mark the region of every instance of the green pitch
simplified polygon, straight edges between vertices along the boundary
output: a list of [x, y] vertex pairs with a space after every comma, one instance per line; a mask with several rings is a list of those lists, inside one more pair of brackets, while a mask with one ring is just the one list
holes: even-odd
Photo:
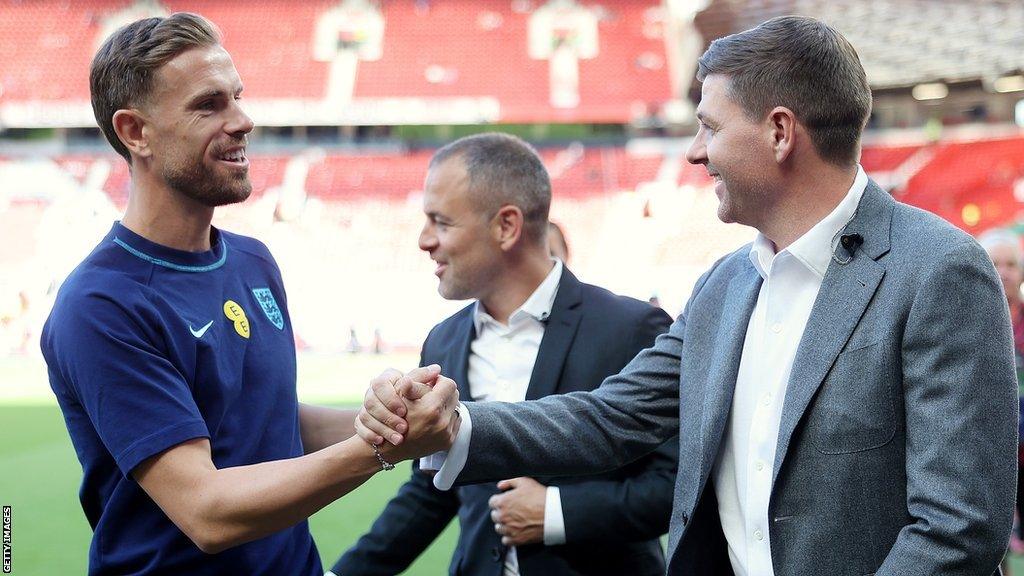
[[[41, 405], [0, 405], [0, 504], [12, 506], [12, 546], [13, 574], [20, 576], [47, 576], [55, 574], [85, 574], [91, 533], [78, 501], [78, 487], [81, 477], [81, 470], [57, 407]], [[368, 529], [382, 508], [410, 473], [406, 464], [387, 474], [378, 474], [356, 491], [319, 512], [311, 520], [311, 528], [326, 569]], [[457, 534], [454, 522], [405, 574], [414, 575], [445, 575]]]

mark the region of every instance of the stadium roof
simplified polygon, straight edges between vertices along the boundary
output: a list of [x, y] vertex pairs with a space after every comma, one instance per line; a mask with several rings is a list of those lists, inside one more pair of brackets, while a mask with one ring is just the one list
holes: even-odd
[[1002, 76], [1024, 71], [1024, 3], [1020, 0], [715, 0], [695, 18], [705, 38], [713, 38], [749, 28], [772, 17], [787, 14], [801, 14], [824, 20], [845, 34], [858, 51], [873, 89], [906, 87], [925, 82], [957, 82], [979, 80], [988, 83]]

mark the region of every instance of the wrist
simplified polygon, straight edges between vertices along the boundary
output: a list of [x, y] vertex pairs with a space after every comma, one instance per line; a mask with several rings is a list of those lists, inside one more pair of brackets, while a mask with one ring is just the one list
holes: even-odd
[[[370, 477], [382, 471], [382, 466], [377, 458], [371, 445], [358, 436], [354, 436], [349, 439], [325, 449], [324, 452], [328, 452], [334, 464], [361, 476]], [[393, 459], [389, 458], [383, 450], [381, 454], [389, 463], [396, 463]]]
[[382, 471], [389, 471], [395, 469], [395, 464], [387, 460], [381, 452], [378, 445], [371, 445], [371, 447], [377, 460], [381, 467]]

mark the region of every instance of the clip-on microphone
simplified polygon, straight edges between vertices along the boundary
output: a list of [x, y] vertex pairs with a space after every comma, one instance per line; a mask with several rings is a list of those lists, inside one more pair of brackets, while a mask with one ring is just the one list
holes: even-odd
[[858, 233], [850, 233], [850, 234], [841, 235], [839, 244], [846, 253], [846, 259], [841, 259], [835, 252], [833, 255], [833, 259], [838, 263], [842, 265], [848, 264], [852, 259], [857, 249], [863, 244], [864, 240], [862, 235]]

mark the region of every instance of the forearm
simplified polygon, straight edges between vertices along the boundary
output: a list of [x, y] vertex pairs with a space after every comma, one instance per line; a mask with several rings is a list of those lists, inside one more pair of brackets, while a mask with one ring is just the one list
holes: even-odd
[[620, 374], [607, 379], [594, 392], [575, 392], [512, 405], [500, 402], [466, 403], [473, 423], [469, 457], [458, 479], [459, 483], [480, 482], [518, 476], [563, 476], [596, 473], [618, 468], [647, 454], [678, 433], [679, 401], [679, 356], [684, 328], [682, 321], [678, 321], [672, 332], [659, 337], [655, 346], [644, 351], [628, 364]]
[[196, 486], [194, 512], [197, 536], [192, 538], [205, 550], [212, 553], [263, 537], [294, 525], [358, 487], [380, 469], [371, 447], [355, 436], [341, 443], [301, 457], [209, 471]]
[[340, 409], [299, 403], [300, 430], [305, 454], [311, 454], [329, 446], [339, 443], [353, 436], [355, 432], [354, 423], [358, 410], [354, 409]]
[[651, 454], [628, 468], [629, 476], [617, 480], [593, 479], [560, 486], [563, 515], [567, 543], [641, 541], [656, 538], [667, 532], [671, 514], [678, 448], [678, 443], [674, 440], [667, 443]]

